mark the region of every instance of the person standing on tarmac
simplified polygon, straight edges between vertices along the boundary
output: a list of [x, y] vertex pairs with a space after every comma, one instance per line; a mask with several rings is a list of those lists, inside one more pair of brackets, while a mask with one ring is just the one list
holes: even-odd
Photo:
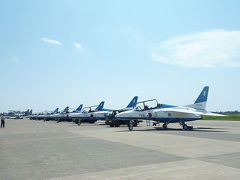
[[5, 118], [2, 114], [1, 119], [1, 128], [4, 128], [5, 126]]

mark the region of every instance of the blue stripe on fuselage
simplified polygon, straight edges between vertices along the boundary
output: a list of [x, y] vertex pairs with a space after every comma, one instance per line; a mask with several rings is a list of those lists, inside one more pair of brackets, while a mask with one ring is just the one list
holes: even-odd
[[112, 111], [114, 110], [108, 109], [102, 108], [104, 109], [99, 110], [102, 111]]
[[104, 117], [69, 117], [73, 119], [78, 119], [91, 120], [106, 120], [106, 118]]
[[177, 107], [179, 106], [165, 104], [163, 104], [162, 103], [161, 108], [168, 108], [173, 107]]

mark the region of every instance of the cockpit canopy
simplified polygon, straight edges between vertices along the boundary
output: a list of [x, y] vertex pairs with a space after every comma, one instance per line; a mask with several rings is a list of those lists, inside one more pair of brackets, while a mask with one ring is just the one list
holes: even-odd
[[152, 109], [161, 108], [162, 106], [162, 104], [159, 104], [157, 100], [155, 99], [150, 99], [152, 100], [147, 100], [139, 102], [137, 104], [136, 108], [133, 110], [140, 111], [148, 110]]
[[98, 107], [98, 105], [93, 105], [95, 106], [84, 107], [82, 111], [84, 113], [96, 112], [95, 111], [96, 107]]

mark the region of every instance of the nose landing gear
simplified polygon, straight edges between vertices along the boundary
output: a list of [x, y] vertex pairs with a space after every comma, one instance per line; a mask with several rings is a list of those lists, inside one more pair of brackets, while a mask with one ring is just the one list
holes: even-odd
[[134, 121], [132, 119], [129, 123], [128, 127], [130, 132], [131, 131], [133, 130], [133, 125]]
[[82, 122], [81, 121], [79, 118], [77, 121], [78, 122], [78, 126], [80, 126]]

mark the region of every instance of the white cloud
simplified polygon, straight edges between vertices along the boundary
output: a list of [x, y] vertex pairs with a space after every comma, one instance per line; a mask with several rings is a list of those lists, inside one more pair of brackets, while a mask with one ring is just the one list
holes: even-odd
[[13, 62], [18, 63], [19, 61], [20, 60], [16, 57], [14, 57], [10, 60]]
[[221, 65], [235, 67], [240, 67], [240, 31], [216, 30], [212, 31], [196, 33], [180, 37], [173, 38], [156, 45], [155, 45], [151, 54], [154, 61], [158, 61], [163, 63], [182, 66], [189, 67], [208, 67], [212, 68], [218, 66], [216, 65]]
[[75, 42], [73, 43], [75, 47], [76, 47], [81, 51], [83, 51], [83, 48], [81, 44]]
[[63, 45], [62, 44], [60, 41], [54, 40], [47, 38], [41, 38], [42, 41], [47, 43], [59, 45]]

